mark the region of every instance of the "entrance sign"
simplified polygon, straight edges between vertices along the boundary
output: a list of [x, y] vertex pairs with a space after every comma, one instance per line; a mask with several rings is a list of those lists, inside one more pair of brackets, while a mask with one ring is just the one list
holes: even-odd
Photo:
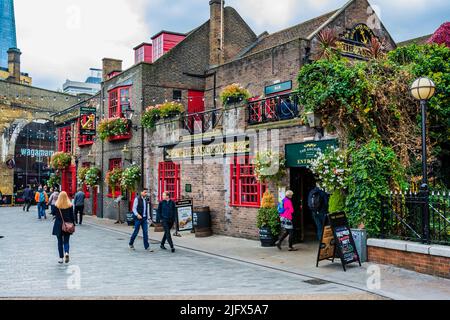
[[193, 201], [191, 200], [183, 200], [181, 201], [177, 201], [176, 203], [177, 221], [177, 231], [186, 231], [193, 230]]
[[322, 153], [329, 147], [338, 147], [338, 143], [336, 139], [329, 139], [331, 140], [310, 141], [305, 143], [293, 144], [288, 144], [285, 146], [286, 162], [286, 167], [307, 167], [311, 164], [312, 160], [317, 158], [318, 154]]
[[[320, 243], [316, 267], [318, 267], [319, 261], [332, 259], [333, 263], [336, 255], [340, 258], [344, 271], [346, 271], [346, 265], [357, 261], [361, 267], [361, 263], [356, 247], [346, 216], [344, 212], [338, 212], [327, 215], [324, 222], [328, 221], [327, 227], [324, 225]], [[331, 231], [334, 241], [330, 238], [330, 231]]]

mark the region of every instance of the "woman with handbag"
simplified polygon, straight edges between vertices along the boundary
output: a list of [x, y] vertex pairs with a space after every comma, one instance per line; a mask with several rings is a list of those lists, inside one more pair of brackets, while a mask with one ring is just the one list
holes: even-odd
[[59, 194], [59, 195], [55, 205], [56, 209], [55, 220], [52, 234], [56, 236], [58, 241], [59, 260], [58, 263], [62, 264], [63, 262], [68, 263], [69, 261], [69, 243], [70, 235], [74, 233], [75, 229], [75, 219], [72, 204], [66, 192], [64, 191]]
[[286, 197], [282, 200], [283, 208], [282, 212], [280, 215], [281, 225], [283, 230], [280, 237], [278, 243], [277, 241], [276, 245], [280, 251], [281, 249], [281, 245], [285, 238], [289, 235], [289, 241], [288, 239], [289, 247], [288, 251], [297, 251], [297, 249], [293, 247], [294, 229], [292, 219], [293, 221], [293, 216], [294, 210], [292, 202], [293, 191], [289, 190], [286, 193]]

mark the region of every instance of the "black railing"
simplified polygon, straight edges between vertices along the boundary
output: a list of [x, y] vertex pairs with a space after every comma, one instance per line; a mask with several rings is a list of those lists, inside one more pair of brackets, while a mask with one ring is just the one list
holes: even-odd
[[290, 94], [288, 95], [282, 95], [248, 102], [248, 120], [249, 124], [258, 124], [276, 121], [286, 120], [295, 118], [299, 115], [298, 100], [298, 96]]
[[215, 109], [207, 111], [204, 112], [187, 114], [182, 117], [183, 127], [189, 134], [205, 133], [216, 128], [223, 123], [223, 109]]
[[432, 192], [428, 195], [425, 193], [415, 193], [407, 192], [405, 193], [392, 193], [387, 196], [383, 202], [382, 209], [382, 215], [380, 225], [380, 237], [385, 238], [398, 239], [412, 241], [418, 241], [424, 243], [430, 243], [450, 245], [450, 192]]

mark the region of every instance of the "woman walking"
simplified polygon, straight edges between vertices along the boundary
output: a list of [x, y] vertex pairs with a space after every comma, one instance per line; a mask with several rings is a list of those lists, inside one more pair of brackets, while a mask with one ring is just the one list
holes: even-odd
[[57, 189], [55, 188], [54, 190], [52, 187], [51, 192], [52, 192], [49, 198], [49, 204], [51, 209], [51, 213], [54, 217], [57, 213], [56, 210], [56, 203], [58, 199], [59, 195], [59, 193]]
[[293, 246], [294, 229], [292, 221], [293, 219], [293, 215], [294, 211], [292, 201], [293, 192], [290, 190], [286, 192], [286, 197], [282, 201], [283, 206], [282, 213], [280, 213], [281, 225], [283, 229], [282, 233], [279, 240], [276, 245], [280, 251], [281, 249], [281, 245], [285, 238], [289, 235], [289, 241], [288, 239], [289, 247], [289, 251], [298, 251]]
[[69, 240], [71, 234], [63, 231], [63, 223], [69, 223], [74, 224], [75, 220], [72, 204], [66, 192], [64, 191], [59, 194], [59, 195], [57, 200], [55, 204], [55, 220], [52, 234], [56, 236], [58, 241], [58, 245], [59, 259], [58, 263], [62, 264], [63, 262], [68, 263], [69, 261]]

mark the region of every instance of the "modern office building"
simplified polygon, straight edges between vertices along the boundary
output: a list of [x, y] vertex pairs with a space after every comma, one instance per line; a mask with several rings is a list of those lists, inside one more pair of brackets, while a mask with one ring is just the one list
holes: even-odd
[[100, 91], [101, 87], [102, 75], [102, 70], [100, 69], [90, 68], [90, 74], [88, 78], [87, 78], [85, 82], [81, 82], [68, 80], [63, 84], [63, 92], [66, 93], [75, 95], [82, 94], [88, 94], [93, 95]]

